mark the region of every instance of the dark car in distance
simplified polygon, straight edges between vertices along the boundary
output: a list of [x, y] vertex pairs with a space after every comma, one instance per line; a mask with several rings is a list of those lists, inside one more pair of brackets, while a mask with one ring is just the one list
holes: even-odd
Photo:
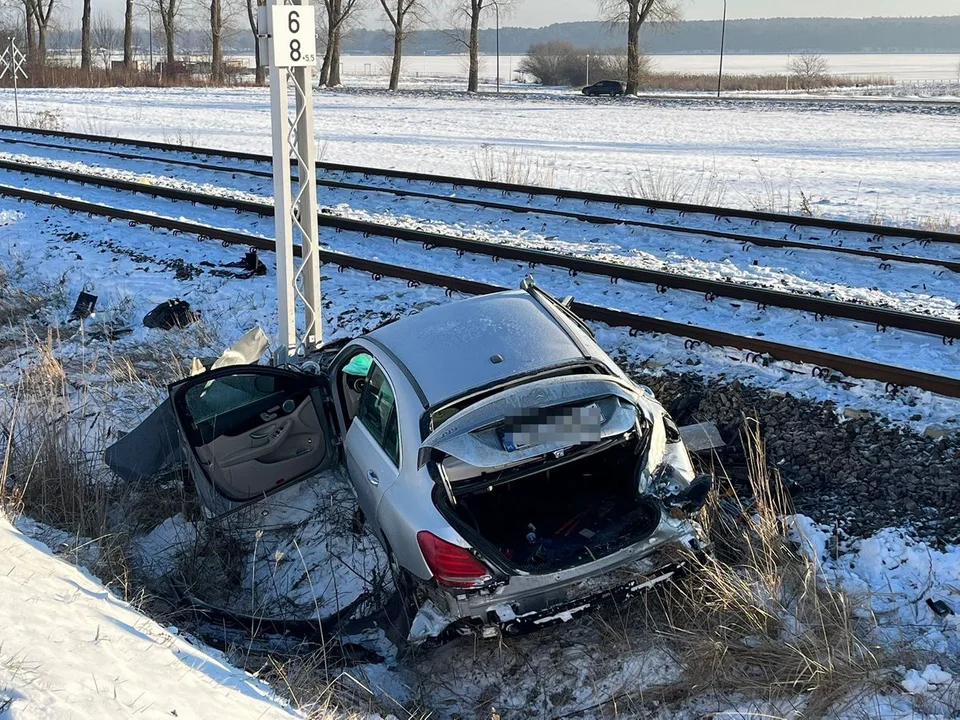
[[603, 80], [583, 88], [582, 93], [588, 96], [598, 96], [607, 95], [612, 97], [626, 95], [626, 88], [625, 84], [619, 81], [609, 80]]

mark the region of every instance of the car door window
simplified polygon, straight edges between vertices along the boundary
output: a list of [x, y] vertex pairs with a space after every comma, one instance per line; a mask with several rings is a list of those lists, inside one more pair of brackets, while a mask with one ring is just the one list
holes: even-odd
[[398, 468], [400, 455], [398, 417], [394, 392], [384, 373], [378, 366], [374, 365], [371, 369], [360, 400], [358, 418]]
[[292, 378], [255, 374], [236, 373], [194, 385], [187, 390], [183, 400], [197, 436], [193, 439], [200, 444], [205, 444], [224, 434], [232, 435], [249, 430], [280, 415], [284, 402], [291, 401], [295, 407], [308, 396], [308, 387]]

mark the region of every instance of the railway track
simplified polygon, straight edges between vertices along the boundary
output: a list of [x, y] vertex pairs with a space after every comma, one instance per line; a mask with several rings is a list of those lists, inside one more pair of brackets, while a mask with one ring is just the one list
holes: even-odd
[[[350, 232], [397, 241], [418, 243], [426, 250], [440, 248], [489, 257], [494, 261], [507, 260], [524, 263], [532, 268], [541, 265], [563, 269], [573, 276], [583, 273], [604, 277], [614, 284], [621, 280], [653, 286], [662, 294], [676, 289], [695, 292], [712, 301], [720, 298], [755, 303], [761, 308], [778, 307], [812, 313], [817, 320], [832, 317], [868, 323], [880, 330], [894, 328], [936, 335], [947, 344], [960, 337], [960, 321], [835, 300], [735, 283], [700, 278], [527, 248], [349, 219], [320, 212], [317, 221], [319, 227], [340, 232]], [[273, 217], [274, 207], [268, 204], [206, 194], [53, 168], [0, 160], [0, 169], [54, 178], [82, 185], [92, 185], [169, 200], [207, 206], [215, 209], [226, 208], [263, 217]]]
[[[419, 174], [327, 163], [319, 163], [317, 186], [334, 190], [375, 193], [513, 213], [539, 215], [572, 220], [593, 225], [615, 225], [671, 234], [681, 241], [710, 241], [715, 239], [736, 243], [746, 248], [750, 246], [809, 252], [826, 252], [869, 259], [885, 269], [892, 262], [935, 266], [960, 273], [960, 259], [931, 257], [907, 252], [892, 252], [868, 244], [896, 240], [903, 246], [928, 246], [933, 243], [959, 246], [956, 257], [960, 258], [960, 236], [946, 233], [738, 210], [713, 208], [605, 195]], [[232, 159], [264, 166], [270, 166], [270, 157], [246, 153], [185, 147], [161, 143], [46, 131], [23, 130], [0, 125], [0, 132], [20, 137], [31, 134], [81, 141], [101, 146], [97, 148], [82, 148], [43, 141], [5, 138], [0, 133], [0, 141], [77, 152], [86, 152], [123, 159], [166, 163], [192, 169], [271, 179], [271, 169], [242, 168], [170, 157], [169, 154]], [[599, 205], [605, 208], [604, 212], [567, 209], [530, 203], [534, 198], [577, 201], [594, 208]], [[623, 215], [624, 208], [642, 209], [647, 214], [668, 210], [679, 216], [671, 222], [632, 219]], [[735, 220], [766, 228], [766, 233], [721, 230], [710, 226]], [[448, 188], [441, 192], [387, 185], [370, 185], [376, 178]], [[465, 189], [495, 191], [499, 197], [458, 197], [450, 194]], [[169, 157], [147, 156], [140, 152], [106, 149], [107, 145], [167, 152]], [[843, 233], [853, 233], [866, 247], [845, 246]], [[693, 225], [682, 225], [679, 221], [695, 215], [701, 220]], [[335, 174], [357, 176], [355, 181], [332, 179]], [[512, 203], [503, 200], [516, 195]], [[805, 236], [798, 228], [810, 230]]]
[[[732, 347], [747, 351], [753, 362], [766, 362], [767, 358], [811, 366], [812, 374], [823, 378], [835, 371], [853, 378], [875, 380], [886, 384], [889, 392], [908, 386], [921, 388], [945, 396], [960, 397], [960, 379], [878, 363], [711, 329], [584, 303], [576, 303], [574, 309], [585, 319], [628, 328], [633, 332], [649, 332], [665, 334], [688, 339], [688, 343], [706, 343], [718, 347]], [[254, 247], [266, 251], [275, 251], [274, 243], [269, 239], [184, 220], [180, 220], [7, 186], [0, 186], [0, 195], [43, 205], [63, 208], [73, 213], [79, 212], [170, 231], [176, 234], [188, 233], [202, 239], [216, 240], [226, 244]], [[501, 290], [500, 286], [321, 249], [321, 261], [325, 264], [370, 273], [374, 279], [389, 277], [415, 284], [426, 284], [447, 289], [448, 293], [484, 294]]]

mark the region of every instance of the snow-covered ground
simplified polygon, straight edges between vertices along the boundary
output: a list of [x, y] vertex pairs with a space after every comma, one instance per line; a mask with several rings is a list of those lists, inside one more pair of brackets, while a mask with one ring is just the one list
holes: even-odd
[[[474, 153], [486, 137], [551, 159], [556, 175], [611, 181], [639, 157], [659, 157], [685, 168], [698, 153], [718, 153], [735, 168], [755, 153], [773, 168], [798, 157], [804, 180], [837, 190], [861, 166], [903, 211], [937, 207], [959, 193], [956, 117], [898, 111], [699, 108], [666, 104], [628, 107], [557, 100], [506, 101], [327, 93], [318, 96], [321, 139], [330, 138], [326, 159], [468, 175]], [[253, 325], [276, 328], [274, 258], [264, 255], [268, 276], [242, 279], [223, 274], [242, 250], [0, 198], [0, 261], [14, 285], [46, 293], [50, 305], [42, 321], [57, 328], [58, 352], [72, 367], [74, 386], [88, 392], [92, 421], [115, 430], [128, 430], [152, 407], [127, 389], [106, 382], [100, 364], [158, 348], [183, 357], [219, 351]], [[0, 712], [8, 701], [14, 717], [37, 717], [32, 708], [71, 701], [88, 716], [124, 716], [123, 702], [161, 714], [246, 717], [287, 711], [254, 681], [141, 618], [83, 575], [31, 546], [7, 525], [0, 525]], [[624, 618], [610, 615], [503, 642], [457, 641], [415, 663], [399, 662], [373, 630], [350, 639], [379, 651], [388, 661], [350, 670], [367, 693], [389, 707], [425, 705], [439, 716], [499, 712], [511, 717], [599, 716], [598, 702], [637, 694], [681, 678], [681, 665], [662, 638], [618, 633]], [[900, 659], [883, 684], [837, 702], [829, 718], [956, 718], [959, 641], [957, 615], [939, 616], [926, 600], [960, 609], [960, 548], [931, 548], [892, 528], [869, 538], [833, 540], [830, 530], [796, 517], [797, 537], [820, 562], [823, 580], [850, 592], [860, 620], [877, 623], [869, 641]], [[362, 596], [383, 560], [365, 538], [330, 538], [328, 530], [348, 517], [349, 501], [326, 503], [339, 478], [326, 477], [276, 496], [261, 524], [255, 515], [238, 585], [253, 588], [254, 609], [287, 611], [310, 618]], [[29, 92], [27, 110], [56, 107], [71, 128], [266, 152], [268, 115], [262, 90]], [[597, 339], [606, 349], [668, 368], [751, 382], [852, 408], [866, 408], [913, 428], [960, 422], [960, 403], [911, 390], [889, 399], [877, 385], [828, 383], [775, 366], [761, 368], [724, 349], [684, 348], [682, 339], [646, 336], [600, 327]], [[324, 276], [326, 338], [343, 337], [428, 304], [448, 301], [442, 290], [329, 270]], [[868, 275], [861, 267], [814, 267], [804, 282], [845, 284], [846, 291], [910, 302], [915, 278]], [[795, 716], [802, 697], [782, 705], [744, 696], [732, 705], [631, 706], [635, 716], [695, 718], [710, 712]], [[177, 546], [198, 536], [194, 525], [174, 515], [141, 540], [140, 557], [171, 565]], [[154, 305], [176, 296], [203, 311], [202, 325], [176, 334], [143, 328], [139, 321]], [[721, 273], [726, 257], [706, 246], [689, 257], [655, 237], [642, 250], [669, 262]], [[341, 212], [413, 223], [418, 206], [379, 207], [380, 201], [350, 195], [337, 203]], [[269, 235], [270, 222], [184, 206], [176, 214]], [[80, 289], [99, 295], [98, 314], [81, 331], [64, 321]], [[0, 355], [2, 389], [11, 395], [27, 356], [6, 345]], [[402, 263], [413, 257], [403, 248], [347, 236], [336, 240]], [[115, 193], [42, 181], [34, 186], [105, 202], [132, 202]], [[454, 223], [459, 231], [522, 234], [519, 228], [482, 212], [475, 223]], [[782, 276], [804, 276], [798, 261], [766, 253], [762, 258]], [[92, 333], [108, 323], [131, 326], [132, 333], [115, 341], [96, 340]], [[516, 285], [527, 268], [486, 268], [492, 280]], [[228, 697], [218, 688], [194, 699], [211, 674], [243, 690]], [[636, 239], [611, 235], [600, 246], [625, 258]], [[934, 276], [927, 292], [955, 302], [956, 291]], [[437, 252], [425, 256], [440, 269], [457, 272], [456, 260]], [[229, 189], [262, 196], [262, 180], [248, 180]], [[67, 636], [84, 664], [73, 666], [59, 638]], [[188, 674], [169, 692], [171, 667]], [[544, 274], [544, 285], [561, 295], [560, 279]], [[163, 169], [144, 162], [140, 175], [162, 176]], [[50, 717], [69, 717], [63, 705], [51, 705]], [[202, 667], [199, 675], [185, 667], [183, 657]], [[60, 633], [37, 633], [45, 622]], [[77, 687], [72, 697], [52, 690]], [[174, 211], [156, 200], [156, 212]], [[336, 503], [334, 518], [321, 512]], [[211, 182], [197, 173], [189, 182]]]
[[295, 715], [269, 686], [230, 665], [216, 652], [198, 647], [182, 638], [175, 627], [164, 628], [119, 599], [86, 572], [51, 554], [45, 546], [22, 535], [0, 514], [0, 715], [11, 720], [144, 717], [149, 718], [194, 718], [201, 720], [217, 717], [244, 719], [288, 718]]
[[[486, 147], [529, 176], [530, 182], [553, 182], [560, 186], [622, 194], [643, 183], [661, 185], [661, 194], [694, 201], [710, 187], [717, 204], [798, 211], [803, 199], [824, 216], [869, 219], [880, 217], [903, 223], [957, 223], [955, 199], [960, 193], [960, 107], [916, 108], [756, 103], [705, 104], [677, 101], [606, 102], [570, 97], [471, 96], [428, 91], [400, 95], [350, 90], [317, 92], [315, 100], [316, 133], [323, 160], [467, 176], [486, 161]], [[20, 113], [57, 112], [65, 129], [269, 153], [269, 98], [266, 88], [213, 89], [176, 89], [20, 90]], [[12, 106], [11, 90], [0, 91], [4, 108]]]

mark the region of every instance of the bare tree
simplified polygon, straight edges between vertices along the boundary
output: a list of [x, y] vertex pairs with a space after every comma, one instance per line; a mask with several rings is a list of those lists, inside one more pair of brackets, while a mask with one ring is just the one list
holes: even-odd
[[114, 26], [112, 21], [106, 13], [100, 11], [95, 17], [92, 24], [92, 45], [104, 66], [108, 71], [111, 67], [111, 62], [114, 55], [122, 46], [124, 41], [124, 32], [121, 28]]
[[216, 84], [221, 84], [225, 82], [227, 73], [223, 53], [224, 45], [237, 33], [239, 16], [246, 10], [245, 0], [202, 0], [202, 7], [209, 10], [208, 38], [211, 55], [211, 81]]
[[456, 0], [454, 8], [454, 18], [453, 25], [456, 29], [452, 36], [454, 41], [462, 45], [467, 49], [469, 57], [468, 82], [468, 92], [477, 92], [479, 88], [479, 33], [483, 12], [487, 8], [493, 6], [501, 16], [511, 11], [521, 0]]
[[81, 21], [81, 70], [90, 71], [92, 62], [91, 33], [91, 15], [92, 5], [91, 0], [83, 0], [82, 16]]
[[182, 0], [154, 0], [155, 6], [160, 16], [161, 20], [165, 43], [166, 51], [166, 63], [168, 68], [168, 72], [173, 70], [175, 59], [175, 44], [176, 26], [179, 14], [182, 8]]
[[47, 33], [50, 26], [50, 22], [55, 4], [55, 0], [27, 0], [28, 4], [28, 9], [31, 10], [37, 33], [36, 52], [36, 60], [41, 64], [45, 64], [46, 60], [47, 42]]
[[641, 27], [648, 20], [655, 20], [663, 22], [677, 22], [681, 17], [682, 0], [597, 0], [602, 19], [614, 25], [626, 25], [627, 29], [627, 94], [636, 94], [640, 84], [642, 56], [639, 37]]
[[349, 21], [360, 6], [360, 0], [324, 0], [324, 7], [327, 17], [327, 29], [326, 48], [321, 67], [319, 84], [328, 87], [335, 87], [341, 85], [340, 64], [340, 58], [342, 38]]
[[551, 41], [544, 43], [536, 43], [531, 45], [525, 58], [521, 61], [520, 71], [534, 76], [541, 84], [551, 86], [572, 85], [583, 80], [585, 76], [586, 53], [567, 41]]
[[211, 81], [215, 84], [222, 84], [224, 79], [223, 54], [223, 37], [225, 28], [224, 15], [221, 0], [210, 0], [210, 19], [211, 59]]
[[125, 69], [128, 71], [132, 70], [134, 61], [134, 4], [135, 0], [125, 0], [125, 8], [123, 32], [123, 61]]
[[[550, 41], [545, 43], [536, 43], [531, 45], [525, 58], [521, 62], [519, 71], [533, 76], [543, 85], [564, 85], [573, 86], [582, 85], [588, 82], [588, 67], [590, 77], [598, 80], [607, 79], [619, 79], [626, 76], [626, 54], [622, 52], [618, 54], [609, 52], [596, 48], [585, 49], [577, 48], [571, 43], [564, 41]], [[641, 55], [640, 68], [640, 76], [644, 77], [651, 71], [651, 61], [649, 55]]]
[[822, 85], [823, 81], [829, 74], [829, 64], [824, 56], [817, 54], [802, 54], [791, 59], [788, 65], [788, 69], [795, 80], [798, 88], [809, 89]]
[[35, 17], [34, 6], [38, 0], [23, 0], [24, 12], [27, 55], [28, 62], [32, 64], [36, 61], [36, 53], [37, 47], [36, 42]]
[[265, 5], [265, 0], [245, 0], [248, 19], [250, 27], [254, 40], [255, 62], [255, 81], [257, 85], [264, 85], [266, 78], [266, 67], [261, 56], [261, 49], [258, 37], [258, 7]]
[[389, 90], [396, 91], [399, 87], [404, 41], [409, 33], [408, 15], [415, 19], [422, 19], [422, 13], [425, 0], [380, 0], [381, 5], [393, 29], [394, 42], [393, 53], [389, 85]]

